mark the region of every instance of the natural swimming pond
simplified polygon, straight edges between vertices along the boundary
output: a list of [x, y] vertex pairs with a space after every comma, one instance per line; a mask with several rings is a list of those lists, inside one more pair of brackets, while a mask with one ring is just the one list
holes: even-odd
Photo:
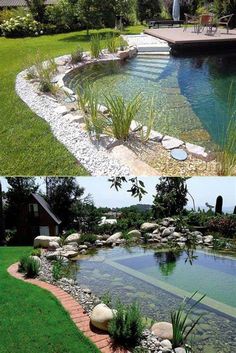
[[170, 311], [175, 310], [184, 295], [190, 295], [196, 290], [207, 295], [202, 304], [195, 308], [194, 313], [195, 318], [199, 313], [205, 312], [201, 322], [192, 337], [196, 353], [231, 353], [236, 351], [236, 339], [235, 335], [236, 329], [236, 258], [222, 256], [204, 251], [196, 250], [189, 256], [183, 249], [177, 252], [152, 250], [138, 247], [128, 249], [123, 248], [105, 249], [100, 250], [94, 255], [78, 261], [78, 270], [76, 275], [79, 282], [91, 288], [94, 293], [100, 296], [109, 291], [113, 298], [121, 298], [123, 302], [130, 303], [135, 300], [139, 302], [144, 315], [156, 321], [170, 321]]
[[[211, 147], [213, 142], [220, 143], [224, 136], [230, 119], [234, 110], [232, 103], [235, 97], [235, 89], [230, 87], [236, 78], [236, 54], [232, 54], [204, 56], [184, 57], [139, 55], [135, 58], [122, 64], [115, 63], [111, 64], [100, 64], [87, 67], [81, 71], [75, 70], [67, 78], [67, 85], [76, 91], [79, 85], [83, 85], [84, 82], [93, 82], [95, 89], [99, 94], [102, 102], [104, 99], [103, 94], [120, 94], [129, 99], [141, 92], [144, 100], [154, 99], [157, 116], [154, 123], [154, 129], [163, 133], [175, 136], [189, 142]], [[139, 119], [145, 121], [147, 114], [142, 110]], [[229, 109], [229, 96], [231, 104], [231, 109]]]

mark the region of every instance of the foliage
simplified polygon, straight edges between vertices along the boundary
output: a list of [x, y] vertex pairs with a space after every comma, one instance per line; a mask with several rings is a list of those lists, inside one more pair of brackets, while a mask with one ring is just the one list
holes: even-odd
[[222, 214], [223, 199], [221, 195], [219, 195], [216, 200], [215, 210], [215, 214]]
[[155, 218], [161, 218], [176, 215], [183, 211], [184, 207], [187, 203], [187, 191], [186, 178], [176, 177], [177, 178], [165, 177], [161, 177], [159, 184], [156, 185], [156, 195], [154, 199], [153, 206], [153, 213]]
[[141, 140], [144, 142], [148, 141], [148, 140], [150, 136], [151, 131], [153, 127], [154, 122], [156, 118], [156, 111], [154, 107], [154, 97], [153, 97], [150, 102], [146, 102], [148, 103], [148, 115], [146, 125], [144, 130], [144, 126], [142, 126], [141, 131]]
[[46, 180], [46, 198], [52, 209], [62, 222], [62, 228], [67, 229], [71, 228], [74, 224], [73, 222], [76, 214], [74, 212], [74, 207], [76, 203], [81, 202], [81, 198], [84, 193], [84, 188], [80, 187], [77, 183], [75, 178], [71, 177], [46, 177], [45, 182]]
[[10, 18], [9, 20], [5, 20], [0, 26], [0, 29], [5, 37], [19, 37], [32, 36], [36, 36], [43, 33], [41, 30], [41, 26], [40, 23], [32, 19], [32, 18], [28, 13], [26, 16], [22, 17], [18, 16], [14, 18]]
[[133, 99], [128, 102], [126, 102], [123, 96], [115, 96], [113, 95], [105, 96], [105, 103], [110, 113], [110, 120], [111, 118], [110, 126], [114, 137], [118, 139], [126, 140], [129, 136], [130, 128], [132, 120], [136, 120], [137, 114], [139, 113], [142, 101], [141, 94], [137, 94]]
[[139, 0], [137, 1], [138, 9], [138, 19], [142, 22], [149, 19], [158, 18], [161, 12], [161, 8], [162, 2], [159, 0], [155, 1], [151, 0]]
[[218, 216], [212, 218], [209, 220], [207, 225], [209, 230], [212, 231], [217, 232], [221, 234], [225, 237], [234, 237], [236, 234], [236, 215], [216, 215]]
[[94, 244], [97, 239], [97, 236], [94, 234], [88, 234], [83, 233], [83, 235], [82, 233], [79, 240], [79, 244], [84, 244], [86, 242], [93, 244]]
[[198, 226], [205, 226], [207, 223], [209, 219], [209, 218], [213, 216], [213, 213], [210, 211], [206, 212], [203, 210], [204, 211], [199, 210], [198, 212], [192, 212], [194, 211], [189, 212], [186, 218], [187, 218], [187, 222], [189, 225]]
[[48, 24], [55, 26], [53, 31], [57, 33], [62, 32], [66, 32], [72, 30], [78, 29], [80, 25], [79, 22], [78, 15], [79, 17], [79, 12], [78, 10], [77, 3], [69, 0], [59, 0], [58, 2], [53, 5], [51, 5], [47, 6], [45, 12], [44, 17], [44, 21]]
[[192, 300], [197, 293], [196, 291], [190, 298], [185, 298], [179, 306], [177, 310], [171, 313], [171, 320], [173, 328], [173, 335], [172, 344], [173, 348], [174, 348], [182, 346], [186, 343], [188, 337], [193, 330], [199, 322], [203, 315], [201, 315], [196, 319], [192, 320], [190, 326], [188, 322], [189, 317], [193, 310], [196, 306], [198, 304], [202, 301], [205, 296], [205, 295], [202, 296], [196, 301], [192, 304], [191, 303]]
[[29, 13], [27, 9], [22, 7], [16, 7], [18, 8], [13, 8], [11, 9], [5, 8], [0, 11], [0, 25], [4, 21], [10, 20], [11, 18], [15, 18], [19, 16], [21, 17], [25, 17]]
[[26, 178], [22, 177], [8, 177], [7, 181], [10, 187], [6, 193], [6, 201], [4, 209], [5, 217], [5, 225], [7, 229], [16, 229], [15, 238], [11, 240], [11, 243], [19, 244], [24, 244], [31, 243], [33, 239], [28, 239], [27, 234], [22, 234], [21, 229], [21, 225], [22, 221], [20, 217], [21, 213], [21, 210], [25, 205], [28, 201], [29, 196], [34, 193], [38, 190], [38, 186], [35, 181], [35, 178], [27, 177]]
[[42, 23], [44, 19], [44, 15], [46, 6], [45, 4], [45, 0], [26, 0], [27, 7], [28, 7], [32, 15], [35, 20], [40, 22]]
[[40, 267], [40, 266], [37, 260], [36, 260], [30, 256], [25, 256], [21, 258], [19, 264], [19, 269], [18, 267], [19, 272], [23, 272], [27, 278], [34, 278], [38, 275]]
[[75, 50], [75, 51], [71, 53], [71, 64], [74, 65], [80, 62], [82, 62], [83, 58], [83, 49], [79, 47]]
[[54, 280], [57, 281], [63, 277], [64, 270], [63, 267], [63, 263], [61, 259], [58, 259], [53, 261], [52, 271], [52, 275]]
[[125, 347], [135, 347], [139, 343], [141, 339], [144, 326], [140, 309], [139, 305], [137, 303], [133, 303], [130, 305], [125, 305], [118, 301], [116, 305], [116, 311], [113, 318], [110, 322], [108, 329], [111, 336], [115, 341]]
[[102, 47], [101, 46], [101, 38], [99, 34], [95, 34], [91, 36], [90, 44], [90, 48], [92, 57], [97, 58], [98, 58], [101, 52]]
[[109, 179], [109, 182], [111, 182], [111, 188], [114, 187], [117, 191], [120, 189], [121, 189], [123, 183], [131, 182], [131, 188], [126, 191], [129, 192], [130, 192], [132, 197], [138, 197], [138, 198], [140, 202], [143, 196], [143, 195], [147, 194], [147, 191], [145, 190], [145, 186], [144, 182], [136, 177], [130, 178], [129, 177], [128, 181], [126, 177], [114, 177]]
[[92, 199], [91, 198], [89, 194], [83, 201], [84, 202], [76, 202], [73, 208], [74, 214], [75, 215], [74, 219], [74, 223], [79, 230], [86, 233], [92, 233], [96, 232], [96, 229], [98, 229], [98, 223], [100, 222], [102, 214], [100, 210], [94, 206]]
[[101, 297], [101, 302], [108, 306], [110, 308], [112, 308], [112, 297], [109, 291], [106, 291], [106, 293], [105, 291]]
[[113, 53], [117, 52], [118, 46], [118, 39], [116, 35], [114, 34], [116, 33], [109, 33], [106, 35], [106, 39], [105, 41], [107, 50], [108, 48], [109, 53]]
[[31, 256], [34, 256], [41, 257], [41, 249], [37, 248], [39, 249], [33, 249], [31, 253]]

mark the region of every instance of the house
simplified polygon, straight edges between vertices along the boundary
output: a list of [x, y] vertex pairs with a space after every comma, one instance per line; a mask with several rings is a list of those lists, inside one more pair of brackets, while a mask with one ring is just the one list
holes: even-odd
[[20, 223], [17, 230], [19, 234], [21, 234], [30, 241], [35, 237], [39, 235], [44, 235], [55, 236], [59, 234], [59, 225], [61, 224], [61, 220], [54, 214], [49, 205], [41, 195], [37, 194], [31, 194], [28, 202], [22, 208], [20, 218]]
[[[27, 4], [25, 0], [0, 0], [0, 9], [3, 8], [21, 7], [27, 7]], [[58, 0], [46, 0], [45, 3], [45, 5], [52, 5], [56, 3], [57, 3]]]

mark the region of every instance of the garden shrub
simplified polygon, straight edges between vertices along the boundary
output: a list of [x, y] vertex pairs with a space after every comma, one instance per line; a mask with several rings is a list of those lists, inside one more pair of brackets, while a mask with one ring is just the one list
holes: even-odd
[[207, 224], [209, 230], [212, 231], [216, 232], [221, 234], [222, 236], [231, 238], [236, 236], [236, 215], [218, 215], [209, 220]]
[[36, 256], [40, 257], [41, 255], [41, 251], [38, 247], [37, 249], [33, 249], [31, 253], [31, 256]]
[[82, 62], [83, 58], [83, 49], [79, 47], [78, 49], [77, 47], [77, 50], [71, 53], [71, 64], [74, 65], [80, 62]]
[[86, 242], [93, 244], [94, 244], [97, 239], [97, 236], [94, 234], [87, 234], [83, 233], [85, 234], [81, 234], [79, 241], [79, 244], [84, 244]]
[[63, 269], [63, 265], [62, 260], [58, 259], [58, 260], [53, 261], [52, 274], [54, 280], [57, 281], [61, 278], [63, 277], [63, 273], [64, 273]]
[[34, 278], [39, 274], [40, 266], [39, 262], [33, 258], [28, 256], [29, 257], [25, 256], [21, 258], [19, 264], [18, 271], [24, 273], [27, 278]]
[[5, 21], [1, 24], [0, 28], [2, 32], [5, 37], [21, 37], [32, 36], [36, 36], [40, 34], [43, 34], [42, 28], [40, 23], [34, 20], [33, 19], [30, 14], [25, 15], [27, 16], [22, 17], [18, 16]]
[[205, 226], [207, 223], [210, 217], [212, 217], [213, 214], [212, 213], [208, 213], [203, 211], [198, 211], [200, 212], [191, 212], [187, 215], [186, 220], [189, 225], [198, 226]]
[[111, 336], [116, 342], [127, 348], [134, 347], [139, 343], [142, 337], [142, 333], [145, 327], [143, 321], [139, 305], [137, 303], [133, 303], [127, 306], [118, 301], [116, 307], [116, 312], [113, 318], [110, 322], [108, 329]]

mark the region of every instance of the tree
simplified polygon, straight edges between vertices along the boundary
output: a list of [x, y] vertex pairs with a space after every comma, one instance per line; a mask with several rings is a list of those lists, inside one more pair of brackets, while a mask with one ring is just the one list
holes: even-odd
[[102, 209], [100, 209], [96, 208], [90, 195], [89, 195], [82, 201], [84, 202], [76, 202], [73, 209], [75, 216], [74, 224], [79, 231], [90, 233], [91, 232], [96, 232], [97, 228], [98, 228], [98, 224], [101, 220], [102, 215], [103, 213]]
[[35, 178], [29, 177], [10, 177], [6, 178], [9, 185], [9, 189], [6, 193], [6, 199], [5, 218], [6, 228], [12, 229], [16, 228], [16, 236], [15, 243], [22, 243], [27, 242], [27, 234], [21, 234], [20, 231], [21, 220], [20, 217], [21, 213], [20, 210], [24, 207], [26, 203], [28, 203], [29, 196], [37, 191], [39, 186], [35, 183]]
[[26, 0], [26, 3], [34, 19], [39, 22], [43, 23], [44, 19], [45, 9], [46, 9], [45, 0]]
[[156, 185], [156, 189], [157, 193], [154, 199], [153, 208], [153, 213], [155, 218], [159, 218], [171, 216], [179, 214], [183, 211], [184, 207], [187, 203], [187, 192], [188, 194], [186, 182], [187, 178], [173, 177], [175, 178], [169, 177], [160, 177], [160, 183]]
[[81, 197], [84, 193], [84, 188], [80, 187], [77, 183], [75, 178], [71, 177], [46, 177], [45, 181], [46, 183], [46, 198], [49, 204], [56, 215], [60, 218], [62, 222], [60, 230], [67, 229], [74, 226], [73, 225], [75, 215], [74, 210], [74, 205], [80, 201]]
[[138, 0], [138, 19], [142, 22], [145, 20], [156, 18], [158, 18], [161, 12], [161, 5], [160, 0]]

